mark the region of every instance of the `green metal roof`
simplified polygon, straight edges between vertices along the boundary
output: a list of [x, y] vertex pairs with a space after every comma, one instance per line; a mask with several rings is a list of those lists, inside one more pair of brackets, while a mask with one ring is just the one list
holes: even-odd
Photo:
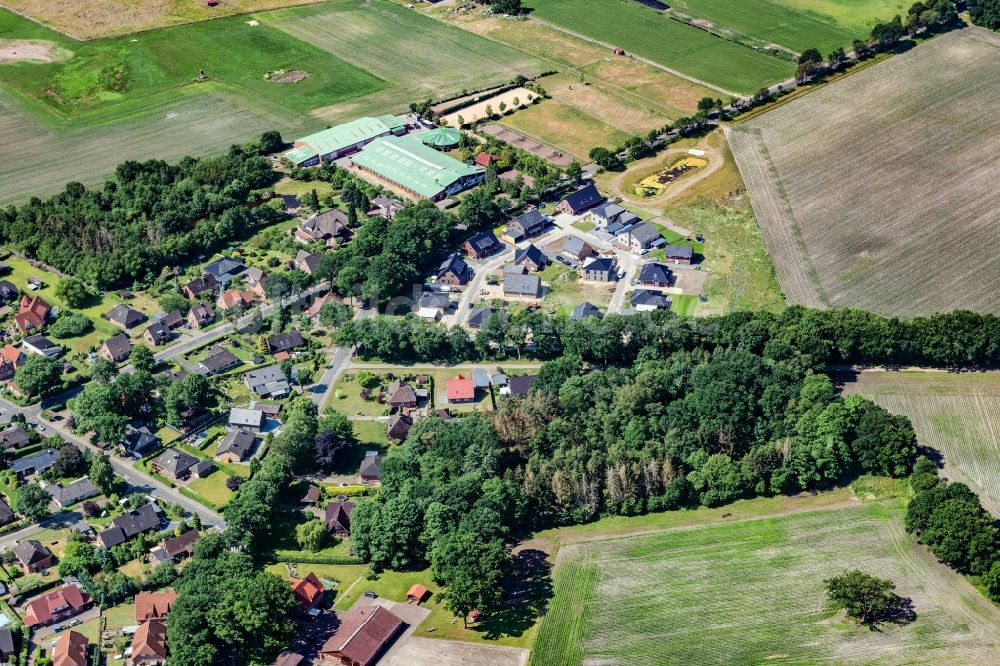
[[466, 164], [425, 145], [411, 136], [381, 138], [372, 142], [352, 158], [353, 162], [424, 197], [432, 198], [450, 186], [460, 178], [483, 173], [483, 168]]
[[393, 131], [405, 126], [405, 120], [393, 115], [384, 115], [377, 118], [369, 117], [363, 117], [347, 123], [341, 124], [299, 139], [296, 144], [304, 144], [284, 155], [293, 161], [292, 153], [305, 147], [311, 148], [315, 154], [324, 155], [336, 152], [360, 142], [368, 141], [376, 137]]
[[304, 146], [287, 151], [283, 156], [296, 165], [300, 164], [316, 156], [317, 152], [311, 148]]
[[434, 146], [446, 146], [457, 145], [461, 139], [461, 133], [455, 129], [444, 127], [440, 127], [424, 133], [420, 135], [420, 139], [424, 144]]

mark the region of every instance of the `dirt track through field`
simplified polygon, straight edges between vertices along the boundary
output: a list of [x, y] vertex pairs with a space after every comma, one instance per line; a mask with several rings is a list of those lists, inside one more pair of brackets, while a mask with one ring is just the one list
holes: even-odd
[[1000, 314], [1000, 256], [995, 243], [1000, 234], [1000, 161], [1000, 75], [1000, 36], [978, 28], [967, 28], [940, 36], [732, 128], [729, 136], [783, 291], [792, 304], [859, 307], [890, 315], [911, 316], [963, 308]]

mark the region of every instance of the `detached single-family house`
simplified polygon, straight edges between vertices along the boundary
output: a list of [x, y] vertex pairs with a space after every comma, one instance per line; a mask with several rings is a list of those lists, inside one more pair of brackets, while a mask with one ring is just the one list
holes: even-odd
[[58, 638], [52, 651], [51, 660], [52, 666], [88, 666], [89, 641], [86, 636], [74, 630], [70, 630]]
[[297, 241], [305, 243], [318, 242], [323, 242], [328, 246], [337, 245], [339, 240], [348, 240], [352, 237], [353, 233], [348, 224], [349, 220], [348, 215], [339, 209], [332, 209], [323, 213], [315, 214], [300, 224], [298, 228], [294, 230], [293, 235]]
[[603, 318], [603, 314], [599, 308], [589, 302], [585, 302], [577, 305], [573, 310], [571, 316], [575, 320], [580, 320], [591, 317], [599, 319]]
[[568, 195], [557, 204], [557, 210], [561, 213], [576, 215], [580, 214], [604, 201], [593, 182], [591, 182], [574, 192]]
[[205, 374], [212, 375], [220, 373], [237, 366], [242, 362], [230, 351], [220, 345], [216, 344], [211, 349], [208, 356], [197, 363], [199, 367]]
[[523, 397], [528, 395], [531, 387], [536, 378], [533, 376], [526, 375], [522, 376], [510, 377], [508, 380], [507, 393], [512, 396]]
[[664, 252], [665, 256], [665, 260], [669, 263], [681, 265], [692, 265], [694, 258], [694, 252], [693, 247], [689, 246], [675, 245], [667, 245]]
[[616, 235], [616, 241], [621, 245], [629, 249], [634, 252], [639, 252], [643, 250], [651, 248], [657, 241], [661, 240], [661, 235], [653, 226], [645, 222], [622, 228]]
[[302, 271], [307, 274], [312, 275], [318, 267], [320, 262], [324, 255], [318, 252], [310, 253], [303, 250], [299, 250], [294, 260], [293, 264], [294, 268]]
[[568, 235], [548, 246], [578, 261], [582, 261], [587, 258], [596, 255], [597, 251], [588, 243], [576, 236]]
[[532, 238], [541, 234], [549, 223], [548, 218], [539, 209], [533, 209], [510, 220], [505, 226], [506, 234], [517, 242], [524, 239]]
[[317, 608], [322, 605], [325, 599], [327, 590], [314, 573], [310, 572], [304, 579], [288, 578], [292, 588], [293, 595], [303, 611], [308, 611]]
[[258, 432], [263, 428], [266, 418], [263, 410], [243, 408], [231, 408], [228, 422], [229, 428], [241, 428], [253, 431]]
[[59, 507], [64, 509], [86, 499], [99, 495], [100, 491], [87, 476], [85, 476], [66, 485], [56, 484], [51, 485], [45, 488], [52, 496], [54, 501]]
[[339, 537], [347, 537], [350, 533], [350, 517], [355, 506], [354, 503], [347, 501], [335, 501], [329, 503], [325, 510], [325, 522], [328, 530]]
[[0, 303], [5, 303], [13, 301], [19, 297], [20, 293], [16, 286], [6, 280], [0, 280]]
[[227, 283], [234, 277], [242, 273], [246, 270], [246, 266], [241, 262], [237, 260], [224, 257], [205, 266], [203, 271], [204, 275], [214, 277], [218, 284], [222, 285]]
[[357, 603], [351, 610], [341, 614], [341, 621], [319, 650], [317, 664], [341, 664], [347, 666], [371, 666], [379, 660], [403, 629], [405, 625], [401, 619], [383, 606], [376, 604], [366, 605]]
[[492, 231], [485, 231], [477, 234], [468, 239], [462, 246], [463, 252], [469, 257], [476, 260], [481, 260], [495, 253], [503, 247]]
[[630, 304], [637, 312], [650, 311], [658, 309], [669, 309], [671, 306], [671, 300], [660, 292], [644, 289], [637, 289], [632, 294], [630, 300]]
[[162, 545], [163, 550], [171, 560], [178, 561], [193, 555], [194, 546], [200, 537], [200, 532], [196, 529], [191, 529], [178, 536], [171, 537], [165, 540]]
[[523, 275], [519, 274], [505, 273], [503, 288], [505, 296], [538, 298], [541, 294], [542, 288], [540, 278], [536, 275]]
[[651, 262], [642, 265], [638, 277], [639, 283], [644, 286], [665, 287], [670, 287], [672, 280], [672, 274], [670, 270], [666, 265], [655, 262]]
[[230, 428], [216, 447], [215, 457], [222, 462], [231, 463], [243, 462], [250, 454], [256, 442], [256, 435], [254, 431], [246, 428]]
[[30, 444], [30, 437], [26, 430], [20, 426], [14, 426], [0, 433], [0, 447], [7, 452], [14, 452], [27, 446]]
[[167, 662], [167, 626], [165, 622], [160, 620], [150, 620], [139, 625], [133, 635], [129, 660], [130, 666], [161, 666]]
[[406, 439], [413, 424], [413, 419], [408, 415], [401, 413], [396, 413], [389, 417], [387, 424], [387, 435], [390, 441], [400, 442]]
[[160, 473], [170, 479], [177, 480], [182, 480], [187, 478], [190, 474], [191, 468], [198, 462], [197, 458], [181, 450], [173, 448], [168, 448], [155, 458], [149, 463], [151, 469], [155, 472]]
[[273, 355], [283, 352], [289, 352], [298, 347], [305, 345], [305, 340], [299, 330], [292, 330], [291, 331], [268, 337], [266, 341], [268, 352]]
[[413, 408], [417, 407], [417, 397], [413, 388], [407, 383], [400, 380], [390, 384], [386, 393], [386, 398], [387, 404], [394, 409]]
[[359, 470], [359, 479], [361, 483], [371, 485], [380, 485], [380, 468], [382, 457], [376, 452], [368, 452], [362, 461]]
[[473, 379], [460, 374], [455, 377], [451, 378], [446, 381], [446, 395], [448, 403], [457, 403], [470, 402], [475, 399], [475, 385]]
[[391, 221], [396, 214], [404, 208], [404, 204], [396, 200], [391, 199], [383, 195], [380, 195], [371, 200], [372, 209], [366, 214], [370, 217], [379, 216]]
[[55, 358], [59, 357], [63, 352], [62, 347], [40, 334], [27, 336], [22, 342], [22, 346], [25, 351], [30, 354]]
[[325, 305], [329, 303], [336, 303], [340, 301], [332, 291], [327, 291], [327, 292], [315, 298], [310, 305], [306, 308], [305, 313], [309, 317], [314, 318], [318, 316]]
[[539, 248], [532, 244], [530, 244], [525, 247], [515, 251], [514, 264], [526, 267], [533, 272], [538, 272], [545, 269], [551, 262], [550, 258], [542, 252]]
[[170, 327], [161, 321], [154, 322], [148, 326], [143, 333], [143, 337], [146, 342], [154, 346], [165, 344], [171, 340], [173, 336], [173, 332]]
[[41, 570], [50, 568], [54, 560], [53, 555], [47, 548], [38, 541], [29, 539], [21, 542], [15, 547], [13, 551], [17, 564], [25, 574], [35, 573]]
[[30, 298], [26, 295], [21, 298], [19, 311], [14, 316], [14, 320], [17, 330], [22, 334], [26, 334], [34, 330], [38, 330], [44, 327], [52, 315], [52, 307], [43, 299], [39, 296]]
[[160, 442], [156, 435], [145, 425], [136, 426], [130, 423], [126, 426], [123, 444], [126, 452], [136, 457], [143, 457], [153, 452], [160, 446]]
[[251, 306], [255, 300], [254, 294], [249, 291], [232, 289], [221, 292], [216, 301], [216, 307], [220, 309], [225, 309], [237, 307], [241, 310], [245, 310]]
[[467, 322], [469, 328], [478, 330], [484, 326], [492, 315], [493, 313], [492, 309], [485, 307], [478, 307], [472, 311]]
[[220, 283], [213, 275], [206, 275], [192, 280], [181, 287], [181, 291], [185, 297], [194, 300], [200, 299], [203, 293], [219, 291]]
[[473, 272], [470, 266], [456, 253], [452, 253], [443, 261], [438, 270], [436, 276], [437, 282], [444, 285], [453, 286], [463, 286], [473, 277]]
[[425, 319], [436, 320], [445, 314], [452, 305], [450, 298], [447, 293], [435, 292], [423, 292], [414, 307], [414, 309], [418, 316]]
[[27, 604], [23, 621], [30, 628], [49, 625], [81, 613], [92, 605], [93, 601], [89, 594], [77, 583], [66, 585], [34, 599]]
[[120, 363], [126, 361], [130, 355], [132, 346], [128, 335], [124, 333], [120, 333], [104, 342], [99, 351], [100, 356], [106, 360], [115, 363]]
[[214, 322], [216, 316], [212, 306], [206, 303], [200, 303], [191, 307], [188, 313], [187, 318], [188, 325], [193, 329], [199, 329]]
[[105, 319], [125, 330], [129, 330], [146, 321], [147, 318], [145, 314], [124, 304], [120, 304], [115, 306], [104, 315]]
[[135, 619], [137, 624], [152, 620], [166, 620], [169, 611], [177, 598], [177, 594], [173, 589], [160, 592], [153, 592], [145, 591], [137, 593], [135, 597]]
[[170, 330], [174, 330], [184, 325], [185, 321], [179, 310], [174, 310], [166, 314], [158, 321], [168, 327]]
[[266, 398], [271, 397], [278, 398], [286, 396], [290, 391], [290, 384], [278, 364], [250, 371], [244, 375], [244, 382], [248, 389], [260, 397]]
[[618, 281], [619, 268], [615, 257], [597, 257], [584, 264], [583, 269], [583, 279], [588, 281], [605, 282]]
[[114, 519], [109, 523], [107, 528], [101, 531], [96, 538], [100, 547], [109, 548], [127, 541], [142, 533], [158, 529], [162, 523], [162, 510], [153, 503], [149, 503]]
[[51, 468], [55, 463], [58, 457], [57, 451], [53, 448], [49, 448], [29, 456], [14, 459], [9, 462], [9, 469], [12, 470], [19, 479], [23, 479], [33, 475], [42, 473]]
[[615, 203], [605, 202], [591, 209], [589, 214], [593, 222], [597, 228], [605, 228], [617, 224], [623, 226], [640, 222], [639, 216], [627, 210], [623, 207]]

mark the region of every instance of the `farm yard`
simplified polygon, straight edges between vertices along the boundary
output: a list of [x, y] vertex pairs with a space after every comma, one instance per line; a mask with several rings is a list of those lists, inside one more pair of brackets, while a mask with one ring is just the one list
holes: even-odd
[[[814, 306], [860, 307], [889, 315], [912, 316], [961, 308], [1000, 313], [1000, 256], [995, 251], [998, 212], [996, 155], [1000, 152], [1000, 116], [994, 112], [1000, 102], [1000, 36], [978, 28], [968, 28], [937, 37], [888, 62], [878, 64], [734, 127], [729, 137], [786, 299], [793, 303]], [[918, 197], [910, 185], [920, 183]]]
[[[561, 546], [556, 559], [553, 599], [532, 652], [530, 664], [664, 665], [669, 664], [800, 663], [888, 664], [919, 663], [985, 663], [1000, 650], [1000, 611], [960, 576], [943, 565], [904, 531], [902, 502], [893, 500], [873, 504], [849, 503], [839, 508], [668, 530], [635, 536], [621, 535], [613, 539], [596, 531], [604, 520], [591, 527], [597, 540]], [[909, 624], [885, 625], [878, 633], [847, 621], [827, 605], [822, 579], [854, 567], [893, 580], [900, 595], [911, 598], [917, 618]]]
[[996, 464], [1000, 456], [1000, 372], [969, 373], [861, 371], [856, 380], [845, 385], [844, 393], [856, 393], [866, 396], [893, 413], [907, 416], [912, 421], [920, 444], [940, 452], [944, 468], [944, 475], [954, 480], [965, 482], [979, 494], [985, 507], [995, 515], [1000, 515], [1000, 467]]
[[86, 39], [127, 34], [183, 23], [208, 20], [225, 16], [316, 2], [321, 0], [227, 0], [213, 7], [204, 2], [192, 2], [188, 0], [136, 0], [124, 3], [116, 0], [75, 0], [69, 3], [59, 0], [3, 0], [3, 5], [77, 39]]
[[727, 92], [749, 94], [763, 86], [770, 85], [789, 79], [795, 70], [793, 64], [742, 45], [719, 38], [703, 30], [672, 19], [661, 13], [627, 0], [530, 0], [527, 5], [531, 10], [530, 16], [593, 39], [614, 45], [717, 87]]
[[384, 91], [352, 101], [330, 98], [325, 104], [319, 103], [315, 114], [331, 122], [362, 115], [401, 111], [412, 101], [458, 95], [464, 90], [484, 89], [509, 81], [519, 74], [530, 77], [542, 73], [546, 68], [540, 60], [496, 42], [480, 38], [386, 0], [363, 3], [336, 0], [318, 6], [285, 10], [257, 15], [263, 24], [277, 29], [298, 40], [302, 40], [376, 76], [385, 83]]

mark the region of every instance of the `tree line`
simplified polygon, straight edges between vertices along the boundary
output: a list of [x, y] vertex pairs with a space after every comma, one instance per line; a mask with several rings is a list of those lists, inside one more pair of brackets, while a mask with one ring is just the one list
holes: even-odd
[[567, 355], [595, 364], [630, 364], [652, 353], [668, 354], [674, 351], [714, 350], [737, 346], [774, 361], [787, 360], [814, 369], [840, 364], [897, 365], [905, 364], [941, 367], [995, 367], [1000, 356], [1000, 316], [959, 311], [906, 320], [854, 309], [817, 310], [794, 305], [781, 312], [741, 312], [697, 318], [678, 317], [670, 312], [637, 313], [629, 316], [615, 315], [577, 320], [561, 315], [552, 316], [540, 311], [494, 311], [484, 327], [471, 336], [458, 326], [449, 329], [408, 316], [400, 318], [376, 317], [342, 323], [336, 335], [338, 346], [356, 346], [359, 357], [390, 362], [451, 362], [504, 359], [526, 355], [547, 359]]

